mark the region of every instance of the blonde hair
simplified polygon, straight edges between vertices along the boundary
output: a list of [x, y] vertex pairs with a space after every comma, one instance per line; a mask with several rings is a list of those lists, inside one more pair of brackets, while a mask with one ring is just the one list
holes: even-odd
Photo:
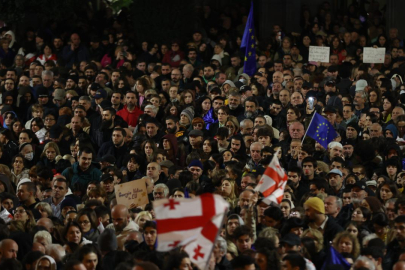
[[135, 222], [137, 225], [141, 217], [146, 216], [151, 220], [153, 219], [152, 215], [147, 211], [142, 211], [138, 213], [135, 219]]
[[53, 214], [51, 207], [48, 203], [44, 202], [41, 202], [37, 204], [34, 208], [38, 210], [41, 207], [43, 211], [45, 211], [48, 215], [48, 217], [51, 217]]
[[[319, 252], [322, 250], [323, 246], [324, 238], [323, 239], [323, 234], [318, 230], [310, 228], [309, 228], [303, 232], [301, 236], [301, 238], [307, 237], [314, 238], [316, 238], [313, 240], [316, 240], [316, 251]], [[308, 236], [310, 233], [312, 236], [313, 237]]]
[[343, 231], [339, 233], [338, 233], [333, 240], [333, 246], [337, 251], [338, 249], [340, 240], [344, 238], [349, 238], [352, 243], [353, 246], [352, 251], [350, 254], [352, 255], [354, 260], [359, 256], [360, 252], [360, 244], [357, 238], [358, 237], [356, 237], [347, 231]]
[[47, 231], [39, 231], [34, 235], [33, 242], [37, 242], [38, 237], [39, 238], [43, 238], [47, 243], [46, 247], [47, 246], [51, 244], [52, 244], [52, 238], [49, 232]]
[[52, 148], [55, 150], [56, 154], [55, 159], [56, 157], [56, 156], [60, 155], [60, 151], [58, 145], [54, 142], [50, 142], [46, 144], [41, 155], [40, 154], [40, 158], [41, 158], [47, 155], [45, 153], [47, 149]]

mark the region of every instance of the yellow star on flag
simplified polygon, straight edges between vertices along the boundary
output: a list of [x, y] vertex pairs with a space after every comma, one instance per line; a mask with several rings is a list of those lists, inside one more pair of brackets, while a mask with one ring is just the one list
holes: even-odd
[[252, 41], [254, 39], [254, 35], [252, 35], [251, 37]]
[[249, 29], [249, 33], [253, 32], [252, 31], [252, 29]]
[[252, 43], [251, 48], [254, 48], [254, 44], [253, 45]]
[[251, 56], [252, 54], [253, 53], [249, 52], [248, 55]]

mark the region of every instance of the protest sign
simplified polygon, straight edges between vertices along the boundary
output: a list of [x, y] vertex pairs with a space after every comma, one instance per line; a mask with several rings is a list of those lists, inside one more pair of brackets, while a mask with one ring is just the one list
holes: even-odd
[[310, 46], [309, 51], [309, 61], [320, 62], [325, 63], [329, 63], [330, 49], [330, 47], [312, 46]]
[[368, 47], [364, 47], [363, 54], [363, 63], [384, 63], [385, 58], [386, 48], [378, 48]]
[[128, 207], [132, 204], [134, 204], [137, 206], [141, 206], [149, 203], [148, 197], [145, 180], [143, 178], [138, 180], [132, 181], [122, 184], [115, 186], [115, 193], [118, 205], [119, 203]]

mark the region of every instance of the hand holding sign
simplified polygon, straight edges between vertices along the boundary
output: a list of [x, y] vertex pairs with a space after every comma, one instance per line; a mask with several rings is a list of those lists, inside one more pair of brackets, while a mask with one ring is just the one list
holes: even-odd
[[330, 49], [330, 47], [311, 46], [310, 45], [309, 52], [309, 61], [321, 62], [325, 63], [329, 63]]
[[364, 47], [363, 54], [363, 63], [384, 63], [385, 58], [386, 48], [378, 48], [368, 47]]
[[115, 186], [115, 193], [118, 205], [119, 204], [125, 205], [129, 209], [135, 206], [141, 206], [149, 203], [145, 180], [141, 179], [137, 180]]

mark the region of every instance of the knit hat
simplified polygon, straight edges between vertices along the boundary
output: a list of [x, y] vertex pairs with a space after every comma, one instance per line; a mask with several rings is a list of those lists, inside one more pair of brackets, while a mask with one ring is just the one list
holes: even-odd
[[195, 166], [200, 168], [203, 169], [203, 165], [200, 160], [195, 159], [193, 160], [189, 163], [188, 168], [193, 167]]
[[356, 122], [351, 122], [347, 124], [347, 127], [351, 127], [355, 129], [357, 132], [358, 135], [360, 132], [360, 128]]
[[43, 86], [39, 86], [36, 92], [37, 92], [37, 96], [40, 97], [44, 97], [49, 96], [49, 91]]
[[192, 121], [194, 117], [194, 110], [192, 107], [188, 107], [186, 108], [180, 113], [183, 114], [188, 118], [190, 123], [192, 123]]
[[78, 76], [76, 75], [69, 75], [67, 79], [68, 81], [70, 79], [74, 81], [76, 85], [78, 82]]
[[211, 62], [214, 60], [218, 61], [221, 66], [222, 66], [222, 60], [220, 56], [216, 54], [214, 55], [213, 56], [211, 60]]
[[115, 250], [117, 250], [118, 247], [117, 238], [115, 234], [114, 230], [110, 229], [106, 229], [99, 235], [98, 239], [98, 243], [99, 247], [102, 252], [107, 252]]
[[69, 197], [65, 197], [65, 198], [61, 203], [60, 210], [63, 210], [64, 207], [68, 206], [75, 207], [73, 208], [77, 209], [76, 206], [77, 205], [75, 200], [74, 199]]
[[225, 84], [229, 84], [231, 87], [235, 87], [234, 81], [233, 83], [231, 80], [227, 80], [221, 85], [224, 86]]
[[316, 197], [312, 197], [308, 199], [304, 204], [305, 205], [312, 208], [317, 211], [323, 214], [325, 214], [325, 208], [324, 203], [320, 198]]

